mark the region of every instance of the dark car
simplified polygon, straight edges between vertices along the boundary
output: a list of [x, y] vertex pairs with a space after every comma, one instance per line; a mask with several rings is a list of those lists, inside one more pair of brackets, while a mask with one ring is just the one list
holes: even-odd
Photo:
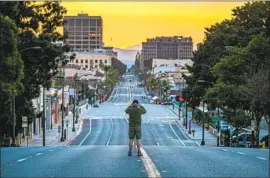
[[100, 106], [96, 103], [92, 106], [96, 108], [97, 107], [98, 107]]

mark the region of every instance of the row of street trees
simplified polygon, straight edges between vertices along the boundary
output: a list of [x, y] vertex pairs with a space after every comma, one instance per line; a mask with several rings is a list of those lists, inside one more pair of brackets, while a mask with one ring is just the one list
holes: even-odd
[[[150, 73], [143, 72], [139, 74], [140, 80], [145, 82], [146, 89], [151, 92], [156, 94], [158, 96], [166, 96], [167, 91], [172, 87], [171, 83], [167, 80], [157, 78], [153, 77]], [[163, 97], [165, 101], [167, 99]]]
[[[232, 9], [232, 19], [227, 19], [213, 25], [209, 28], [205, 28], [205, 39], [198, 49], [194, 54], [194, 65], [187, 68], [191, 74], [190, 76], [184, 76], [188, 85], [184, 92], [184, 97], [188, 100], [189, 106], [195, 109], [201, 101], [205, 101], [208, 105], [209, 109], [218, 107], [223, 109], [225, 117], [231, 124], [237, 128], [245, 127], [250, 124], [251, 119], [256, 120], [255, 134], [256, 132], [256, 145], [260, 144], [258, 135], [259, 123], [263, 117], [268, 123], [268, 130], [270, 133], [270, 85], [269, 87], [270, 79], [270, 2], [248, 2], [243, 6]], [[270, 147], [269, 139], [268, 143]]]
[[[3, 1], [0, 4], [0, 88], [0, 134], [2, 139], [4, 135], [13, 137], [13, 145], [15, 142], [15, 138], [22, 130], [22, 116], [26, 116], [29, 118], [34, 118], [40, 114], [35, 111], [32, 104], [32, 99], [40, 96], [40, 87], [50, 87], [51, 80], [58, 72], [60, 67], [67, 63], [68, 56], [64, 54], [70, 50], [68, 46], [59, 47], [51, 43], [60, 40], [64, 40], [63, 36], [56, 32], [56, 28], [64, 25], [63, 15], [67, 12], [65, 8], [61, 6], [59, 2], [47, 2], [37, 3], [26, 1], [15, 2]], [[13, 134], [14, 126], [13, 119], [14, 115], [16, 120], [15, 135]], [[29, 120], [29, 123], [33, 121]]]

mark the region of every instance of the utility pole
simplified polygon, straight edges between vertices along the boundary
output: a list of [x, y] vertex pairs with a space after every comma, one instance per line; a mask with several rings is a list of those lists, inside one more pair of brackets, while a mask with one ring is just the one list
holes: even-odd
[[61, 106], [62, 114], [62, 120], [61, 124], [62, 126], [61, 133], [61, 137], [60, 141], [63, 142], [64, 140], [64, 89], [65, 79], [65, 75], [64, 66], [63, 68], [63, 75], [62, 90], [62, 102]]
[[72, 132], [75, 132], [75, 123], [76, 113], [75, 109], [76, 103], [75, 95], [76, 91], [76, 80], [73, 82], [75, 82], [74, 87], [73, 104], [73, 125]]
[[188, 117], [187, 119], [188, 115], [188, 103], [186, 101], [186, 116], [185, 121], [186, 119], [185, 125], [187, 130], [188, 122], [187, 124], [188, 120]]
[[[219, 139], [220, 133], [220, 122], [218, 119], [217, 132], [217, 147], [219, 147], [220, 137]], [[219, 105], [218, 107], [218, 114], [217, 112], [219, 118], [220, 115], [219, 110]]]
[[16, 115], [15, 108], [16, 110], [15, 105], [15, 101], [16, 97], [14, 95], [13, 98], [13, 137], [11, 146], [16, 146], [15, 140], [16, 134]]
[[[179, 117], [179, 122], [181, 119], [181, 115], [180, 117], [181, 111], [180, 102], [179, 104], [179, 109], [178, 107], [179, 111], [178, 109], [179, 113], [178, 115]], [[173, 102], [173, 106], [174, 108], [174, 104]]]
[[43, 146], [45, 146], [46, 145], [45, 140], [45, 133], [46, 135], [45, 130], [45, 122], [46, 118], [45, 114], [46, 112], [46, 107], [45, 96], [46, 98], [45, 92], [45, 88], [43, 85], [43, 116], [42, 114], [43, 118], [42, 116], [42, 122], [43, 136]]
[[53, 96], [51, 96], [51, 130], [53, 126], [52, 122], [53, 124]]
[[202, 138], [201, 145], [205, 145], [205, 138], [204, 140], [205, 132], [205, 111], [204, 113], [205, 103], [203, 99], [203, 123], [202, 134]]

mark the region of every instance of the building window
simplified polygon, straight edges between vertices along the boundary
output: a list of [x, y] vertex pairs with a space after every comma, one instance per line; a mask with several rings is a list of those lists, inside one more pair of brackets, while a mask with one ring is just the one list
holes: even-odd
[[98, 63], [98, 60], [95, 60], [95, 63]]
[[76, 60], [76, 63], [78, 63], [78, 60]]
[[105, 63], [107, 63], [107, 60], [105, 60]]
[[83, 19], [83, 25], [85, 26], [89, 26], [89, 20], [87, 19]]
[[95, 65], [95, 68], [98, 68], [98, 65]]
[[81, 63], [83, 63], [83, 60], [81, 60]]
[[76, 24], [75, 22], [76, 26], [81, 26], [81, 19], [76, 19]]
[[85, 68], [88, 69], [88, 65], [85, 65]]
[[96, 26], [96, 19], [90, 19], [90, 26]]
[[88, 60], [85, 60], [85, 63], [88, 63]]

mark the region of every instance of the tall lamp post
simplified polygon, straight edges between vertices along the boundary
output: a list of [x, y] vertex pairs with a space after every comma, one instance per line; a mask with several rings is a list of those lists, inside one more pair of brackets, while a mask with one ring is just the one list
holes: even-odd
[[80, 80], [76, 79], [75, 80], [74, 89], [73, 104], [73, 126], [72, 131], [75, 132], [75, 123], [79, 123], [78, 122], [76, 115], [76, 96], [77, 96], [76, 92], [77, 82]]
[[[203, 123], [202, 134], [202, 138], [201, 145], [205, 145], [205, 110], [204, 112], [205, 106], [205, 102], [203, 99]], [[202, 80], [198, 80], [198, 83], [208, 83], [213, 85], [213, 83], [208, 81]]]
[[202, 139], [201, 144], [202, 146], [205, 145], [205, 138], [204, 140], [205, 136], [205, 114], [204, 110], [205, 106], [205, 102], [203, 99], [203, 122], [202, 135]]
[[61, 76], [56, 77], [54, 78], [62, 79], [62, 88], [61, 86], [62, 90], [62, 98], [61, 96], [62, 101], [61, 108], [62, 114], [61, 129], [61, 136], [60, 141], [63, 142], [64, 140], [64, 93], [65, 77], [65, 71], [63, 66], [63, 72]]
[[62, 114], [62, 120], [61, 124], [62, 126], [61, 133], [61, 137], [60, 141], [63, 142], [64, 140], [64, 92], [65, 78], [65, 71], [63, 66], [63, 74], [62, 79], [63, 77], [62, 88], [62, 102], [61, 106]]
[[[13, 137], [11, 146], [16, 146], [15, 140], [16, 134], [16, 107], [15, 109], [16, 99], [15, 101], [16, 96], [13, 96], [13, 109], [12, 107], [13, 113]], [[27, 50], [34, 50], [41, 49], [41, 47], [39, 46], [32, 46], [34, 47], [30, 47], [20, 50], [22, 51], [18, 51], [21, 53]], [[14, 66], [15, 68], [15, 63], [13, 64]], [[2, 33], [1, 34], [2, 36]]]

